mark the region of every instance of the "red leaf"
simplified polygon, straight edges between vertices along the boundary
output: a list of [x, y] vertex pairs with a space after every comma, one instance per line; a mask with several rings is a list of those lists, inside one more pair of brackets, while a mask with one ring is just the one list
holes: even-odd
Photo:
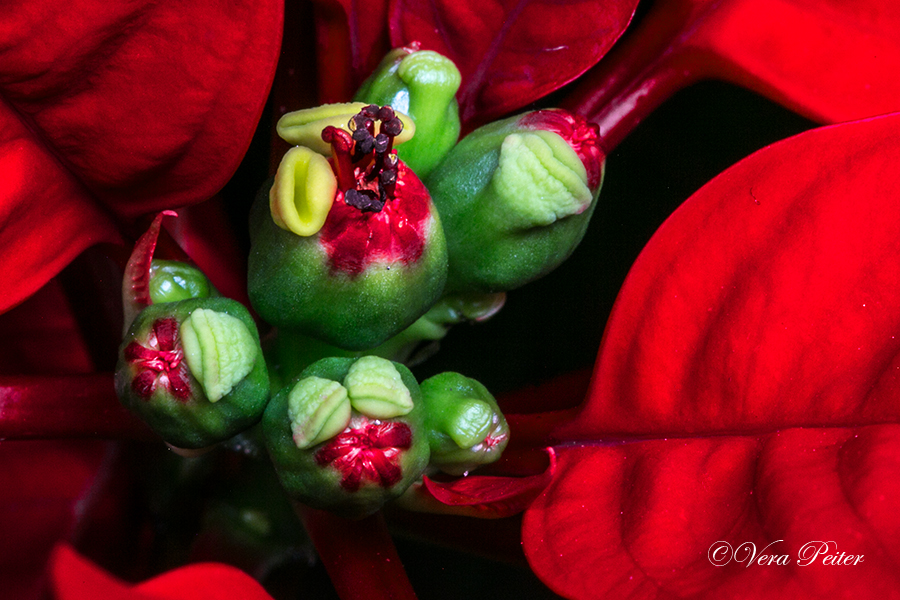
[[79, 0], [52, 5], [23, 3], [5, 8], [0, 19], [5, 42], [0, 52], [0, 125], [0, 168], [5, 176], [0, 188], [0, 212], [3, 216], [3, 233], [0, 239], [5, 285], [0, 300], [0, 312], [27, 297], [84, 248], [100, 241], [113, 241], [117, 238], [107, 212], [126, 219], [158, 210], [200, 201], [214, 194], [233, 173], [246, 150], [265, 101], [279, 49], [281, 29], [281, 2], [216, 3], [207, 1], [184, 3], [111, 3], [94, 0]]
[[51, 564], [51, 571], [57, 600], [93, 600], [100, 598], [111, 600], [195, 600], [200, 597], [206, 600], [271, 600], [271, 596], [253, 578], [236, 568], [219, 563], [203, 563], [186, 566], [169, 572], [135, 586], [120, 581], [84, 558], [69, 546], [61, 545], [55, 549]]
[[370, 75], [390, 48], [387, 23], [388, 0], [367, 0], [363, 7], [355, 7], [357, 3], [350, 0], [315, 0], [316, 34], [318, 45], [319, 86], [320, 102], [328, 103], [349, 101], [363, 80]]
[[[572, 599], [741, 598], [804, 598], [847, 597], [873, 599], [897, 597], [898, 579], [900, 516], [900, 426], [884, 425], [855, 429], [796, 429], [760, 436], [638, 442], [605, 447], [572, 448], [560, 450], [559, 477], [526, 513], [523, 526], [523, 545], [531, 566], [555, 591]], [[726, 566], [714, 566], [708, 555], [724, 541], [734, 549], [753, 543], [758, 554], [789, 555], [790, 565], [748, 564], [745, 547]], [[829, 554], [864, 555], [860, 563], [838, 566], [823, 564], [824, 555], [803, 566], [798, 562], [805, 544], [830, 541]]]
[[702, 78], [724, 79], [742, 85], [821, 123], [837, 123], [900, 110], [900, 80], [895, 76], [900, 66], [900, 45], [895, 34], [900, 26], [900, 12], [893, 0], [875, 0], [807, 2], [803, 0], [667, 0], [657, 3], [624, 42], [580, 84], [564, 106], [598, 123], [603, 131], [603, 147], [609, 153], [647, 114], [678, 90]]
[[711, 75], [733, 80], [820, 122], [841, 122], [900, 110], [900, 81], [896, 76], [900, 63], [900, 46], [896, 33], [900, 28], [900, 10], [893, 0], [866, 0], [851, 2], [832, 0], [809, 3], [799, 0], [734, 0], [722, 4], [688, 43], [691, 53], [713, 52], [720, 60], [711, 62]]
[[463, 81], [457, 96], [460, 102], [462, 119], [471, 125], [484, 123], [526, 105], [555, 90], [582, 74], [604, 55], [627, 27], [637, 4], [636, 0], [568, 0], [563, 2], [542, 0], [441, 0], [425, 3], [406, 0], [392, 0], [390, 17], [391, 42], [396, 48], [420, 40], [423, 48], [438, 51], [454, 61], [462, 73]]
[[469, 507], [481, 518], [503, 518], [520, 513], [540, 494], [553, 478], [556, 465], [555, 452], [550, 449], [550, 466], [540, 474], [523, 477], [506, 477], [473, 475], [446, 482], [436, 481], [424, 476], [424, 486], [433, 498], [448, 506]]
[[[549, 586], [570, 598], [745, 598], [896, 597], [900, 501], [900, 345], [895, 334], [900, 328], [900, 217], [895, 205], [900, 195], [900, 114], [815, 130], [763, 149], [720, 175], [689, 199], [660, 229], [637, 260], [620, 293], [605, 332], [586, 405], [573, 422], [554, 428], [552, 439], [589, 441], [589, 447], [560, 447], [560, 472], [542, 496], [525, 512], [523, 540], [530, 563]], [[716, 568], [707, 556], [721, 540], [739, 548], [789, 555], [790, 565], [732, 563]], [[819, 555], [813, 565], [800, 566], [804, 544], [831, 541], [830, 552], [865, 555], [860, 564], [832, 566]], [[680, 438], [598, 444], [613, 438]]]
[[721, 174], [690, 198], [660, 229], [637, 260], [620, 293], [604, 334], [587, 404], [577, 422], [557, 432], [561, 439], [594, 439], [598, 436], [748, 433], [797, 426], [845, 426], [897, 421], [900, 416], [900, 287], [900, 216], [896, 206], [900, 193], [900, 114], [812, 131], [764, 149]]
[[94, 441], [83, 442], [5, 441], [0, 443], [0, 538], [0, 587], [3, 591], [3, 597], [15, 600], [37, 600], [43, 597], [41, 593], [44, 568], [51, 550], [56, 542], [70, 534], [78, 516], [79, 503], [87, 496], [104, 456], [105, 444]]
[[150, 292], [149, 288], [151, 267], [163, 219], [166, 216], [178, 217], [174, 211], [162, 211], [155, 217], [147, 231], [139, 238], [134, 247], [125, 268], [123, 283], [122, 298], [126, 330], [140, 311], [151, 304]]

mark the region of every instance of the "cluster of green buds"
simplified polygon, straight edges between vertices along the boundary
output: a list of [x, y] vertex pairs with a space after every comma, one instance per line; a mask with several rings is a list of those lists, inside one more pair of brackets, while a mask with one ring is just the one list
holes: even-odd
[[431, 467], [456, 475], [497, 459], [508, 441], [508, 427], [492, 396], [478, 383], [455, 373], [444, 373], [419, 385], [410, 371], [401, 364], [374, 355], [357, 358], [327, 358], [314, 363], [274, 396], [265, 412], [263, 426], [267, 447], [283, 485], [291, 497], [306, 505], [327, 509], [355, 519], [378, 511], [388, 501], [398, 498]]
[[249, 298], [260, 318], [274, 327], [265, 356], [253, 318], [240, 303], [220, 296], [202, 273], [186, 263], [151, 261], [160, 219], [134, 249], [123, 287], [127, 323], [116, 376], [118, 396], [174, 447], [200, 448], [226, 440], [262, 421], [261, 431], [280, 482], [294, 501], [354, 518], [369, 515], [405, 493], [413, 483], [438, 470], [456, 477], [498, 459], [509, 439], [509, 427], [493, 397], [483, 385], [458, 373], [443, 373], [419, 383], [403, 363], [422, 359], [455, 323], [488, 319], [503, 306], [507, 292], [548, 273], [569, 256], [582, 238], [598, 198], [605, 168], [596, 126], [562, 110], [539, 110], [483, 126], [461, 139], [456, 93], [462, 78], [449, 59], [414, 45], [392, 51], [349, 103], [328, 105], [284, 114], [276, 131], [293, 146], [284, 156], [273, 180], [262, 187], [250, 214]]

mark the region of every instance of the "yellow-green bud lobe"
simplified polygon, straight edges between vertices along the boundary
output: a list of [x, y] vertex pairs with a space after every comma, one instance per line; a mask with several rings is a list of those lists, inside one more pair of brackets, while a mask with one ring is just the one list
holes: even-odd
[[461, 448], [465, 449], [470, 448], [483, 441], [489, 432], [494, 412], [491, 406], [485, 402], [474, 398], [465, 398], [457, 401], [449, 412], [445, 424], [446, 432], [453, 441]]
[[337, 189], [337, 180], [327, 159], [306, 147], [295, 147], [287, 152], [280, 163], [269, 196], [271, 214], [274, 222], [281, 228], [301, 236], [311, 236], [318, 232], [324, 224], [333, 202]]
[[205, 309], [198, 308], [182, 323], [180, 335], [187, 363], [192, 374], [200, 383], [207, 398], [212, 402], [216, 402], [227, 394], [252, 371], [257, 356], [258, 348], [253, 335], [241, 320], [228, 314]]
[[351, 406], [346, 388], [336, 381], [313, 376], [302, 379], [295, 384], [288, 397], [288, 415], [291, 425], [292, 435], [295, 445], [300, 449], [305, 449], [319, 444], [341, 433], [351, 421]]
[[501, 146], [499, 164], [492, 178], [491, 185], [506, 206], [509, 222], [514, 226], [526, 228], [549, 225], [558, 220], [584, 211], [590, 206], [593, 196], [587, 184], [587, 172], [576, 152], [558, 134], [545, 131], [508, 134]]
[[[300, 110], [287, 113], [280, 118], [276, 126], [276, 131], [281, 138], [292, 144], [307, 147], [324, 156], [330, 156], [332, 152], [331, 145], [322, 139], [322, 130], [329, 126], [342, 129], [353, 134], [348, 124], [351, 118], [360, 112], [368, 104], [360, 102], [346, 103], [328, 104], [313, 108]], [[403, 131], [394, 138], [394, 144], [400, 144], [412, 138], [415, 132], [415, 124], [410, 117], [400, 112], [395, 112], [403, 124]]]
[[414, 407], [410, 392], [403, 382], [400, 374], [390, 361], [376, 356], [364, 356], [355, 362], [350, 368], [344, 380], [353, 408], [366, 416], [377, 419], [387, 419], [407, 415]]

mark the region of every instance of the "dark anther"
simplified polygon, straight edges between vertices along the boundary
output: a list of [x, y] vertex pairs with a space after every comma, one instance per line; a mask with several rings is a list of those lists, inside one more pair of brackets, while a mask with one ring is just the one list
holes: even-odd
[[378, 105], [371, 104], [361, 109], [361, 114], [362, 114], [371, 119], [378, 119], [378, 115], [381, 109]]
[[344, 194], [344, 199], [347, 204], [364, 212], [377, 212], [383, 209], [384, 203], [374, 191], [367, 189], [363, 190], [349, 189]]
[[380, 131], [385, 134], [392, 136], [396, 136], [400, 134], [403, 129], [403, 125], [401, 119], [394, 117], [387, 121], [383, 121], [380, 127]]
[[380, 121], [385, 122], [392, 120], [395, 116], [394, 112], [391, 106], [387, 105], [379, 109], [378, 118]]
[[380, 132], [378, 135], [374, 137], [374, 148], [377, 153], [382, 153], [386, 152], [389, 146], [391, 140], [388, 136]]
[[395, 184], [397, 180], [397, 172], [394, 170], [383, 170], [379, 176], [381, 182], [383, 186], [387, 187], [391, 186]]

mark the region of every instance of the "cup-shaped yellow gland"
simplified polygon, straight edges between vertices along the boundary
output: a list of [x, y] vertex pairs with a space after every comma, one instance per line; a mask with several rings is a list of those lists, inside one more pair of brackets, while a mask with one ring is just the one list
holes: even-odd
[[327, 159], [309, 148], [298, 146], [288, 151], [282, 159], [269, 194], [270, 211], [274, 222], [281, 228], [301, 236], [311, 236], [317, 233], [323, 226], [330, 210], [337, 190], [337, 180]]
[[[287, 113], [280, 118], [276, 126], [276, 131], [281, 138], [292, 144], [309, 148], [325, 156], [331, 156], [333, 147], [322, 139], [322, 132], [328, 125], [352, 133], [348, 122], [369, 104], [360, 102], [328, 104]], [[394, 144], [400, 144], [414, 137], [416, 127], [414, 121], [407, 115], [397, 112], [397, 116], [403, 124], [403, 131], [395, 137]]]

